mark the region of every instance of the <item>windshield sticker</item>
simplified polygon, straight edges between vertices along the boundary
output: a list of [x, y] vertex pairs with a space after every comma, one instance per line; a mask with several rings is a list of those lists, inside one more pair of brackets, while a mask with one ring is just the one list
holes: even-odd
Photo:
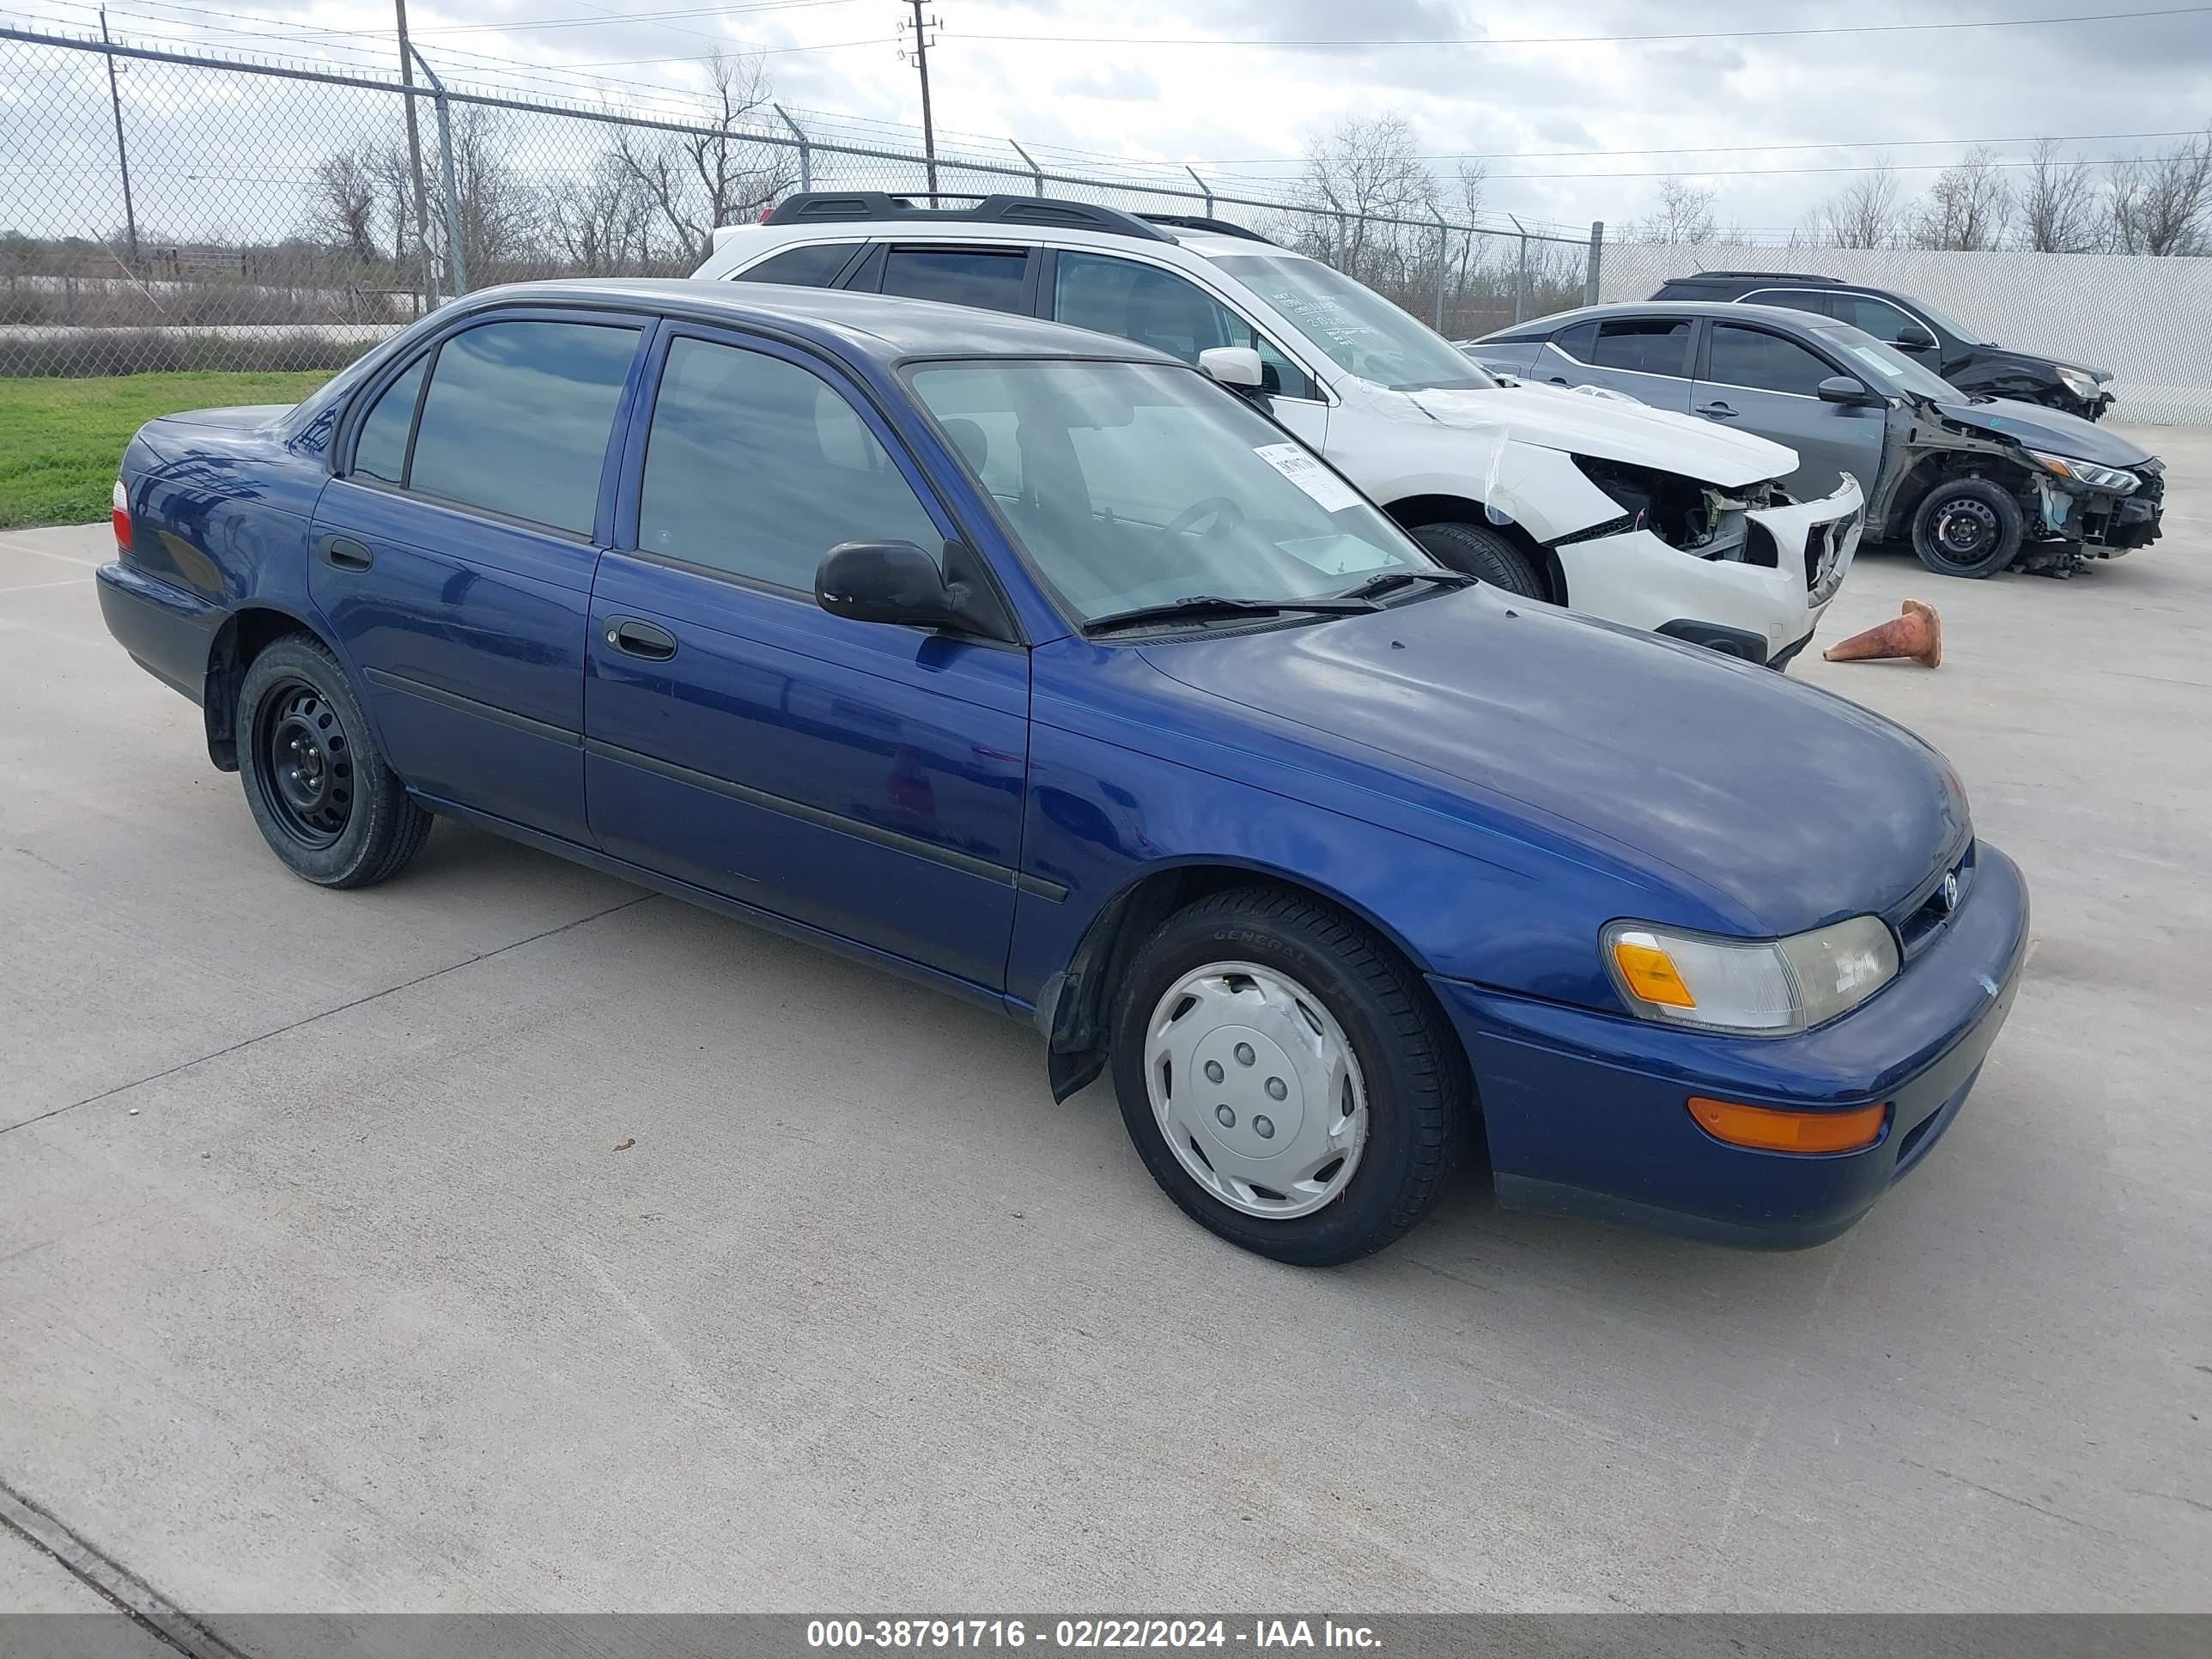
[[1359, 504], [1361, 499], [1354, 489], [1297, 444], [1285, 443], [1256, 447], [1253, 452], [1331, 514]]

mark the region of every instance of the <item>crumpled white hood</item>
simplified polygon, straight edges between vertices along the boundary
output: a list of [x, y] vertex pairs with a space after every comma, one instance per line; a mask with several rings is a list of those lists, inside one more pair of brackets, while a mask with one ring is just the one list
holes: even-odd
[[1783, 445], [1691, 416], [1524, 382], [1512, 386], [1476, 391], [1377, 392], [1376, 411], [1391, 414], [1396, 404], [1407, 419], [1432, 419], [1446, 426], [1504, 433], [1516, 441], [1669, 471], [1724, 489], [1735, 489], [1787, 476], [1798, 467], [1796, 453]]

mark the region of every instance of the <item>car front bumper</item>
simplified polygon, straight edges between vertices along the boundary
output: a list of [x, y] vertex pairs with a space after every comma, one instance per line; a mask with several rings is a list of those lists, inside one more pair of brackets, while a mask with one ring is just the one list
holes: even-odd
[[[1847, 1230], [1927, 1153], [1954, 1121], [2012, 1006], [2028, 935], [2028, 896], [2016, 865], [1985, 842], [1977, 848], [1973, 877], [1957, 910], [1890, 985], [1853, 1012], [1797, 1036], [1765, 1039], [1710, 1034], [1501, 994], [1455, 981], [1430, 981], [1468, 1048], [1500, 1204], [1575, 1214], [1747, 1247], [1789, 1249], [1821, 1243]], [[1793, 1110], [1844, 1110], [1883, 1103], [1892, 1108], [1881, 1139], [1861, 1152], [1811, 1156], [1747, 1150], [1711, 1138], [1688, 1113], [1692, 1095]]]
[[1837, 491], [1819, 501], [1751, 510], [1743, 558], [1703, 558], [1671, 546], [1646, 529], [1554, 545], [1573, 608], [1588, 594], [1595, 614], [1765, 664], [1791, 653], [1808, 639], [1854, 562], [1864, 525], [1863, 501], [1856, 482], [1847, 476]]

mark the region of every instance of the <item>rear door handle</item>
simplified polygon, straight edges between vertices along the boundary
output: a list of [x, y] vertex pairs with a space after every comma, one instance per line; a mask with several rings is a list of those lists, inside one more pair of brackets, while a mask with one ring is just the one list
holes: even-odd
[[1735, 419], [1738, 413], [1725, 403], [1718, 401], [1696, 406], [1693, 412], [1705, 417], [1717, 419]]
[[1549, 377], [1549, 383], [1555, 386], [1568, 386], [1571, 383], [1564, 377], [1556, 375]]
[[373, 566], [373, 553], [367, 545], [350, 538], [337, 536], [328, 538], [324, 548], [324, 556], [327, 562], [337, 568], [351, 570], [367, 570]]
[[665, 661], [677, 654], [678, 642], [673, 634], [654, 624], [634, 618], [613, 617], [607, 620], [603, 635], [608, 645], [619, 651], [647, 660]]

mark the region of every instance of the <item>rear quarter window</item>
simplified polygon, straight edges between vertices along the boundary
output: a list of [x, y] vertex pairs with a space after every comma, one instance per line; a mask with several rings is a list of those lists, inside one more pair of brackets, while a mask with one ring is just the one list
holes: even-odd
[[746, 270], [735, 273], [732, 281], [817, 287], [831, 285], [862, 245], [853, 242], [810, 244], [782, 250]]

